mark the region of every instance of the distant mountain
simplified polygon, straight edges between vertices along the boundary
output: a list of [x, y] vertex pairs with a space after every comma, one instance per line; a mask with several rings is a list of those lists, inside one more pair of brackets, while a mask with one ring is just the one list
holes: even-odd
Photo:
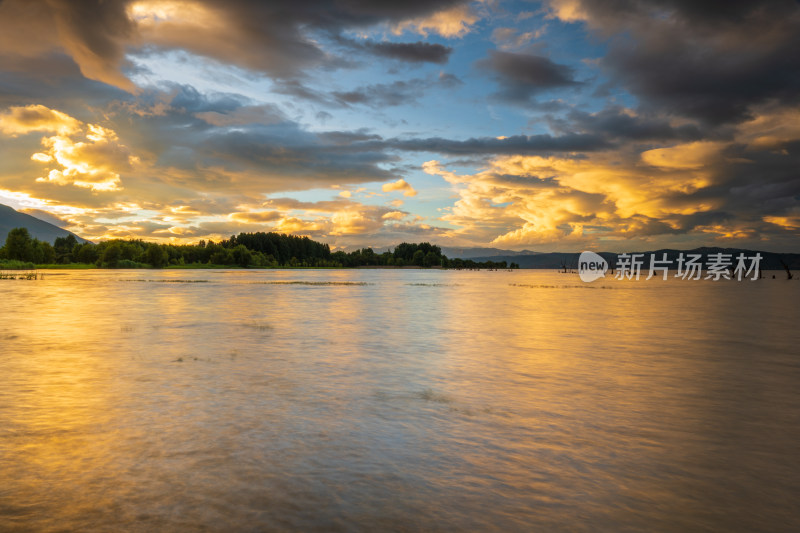
[[468, 248], [442, 247], [442, 253], [449, 258], [474, 259], [480, 257], [484, 260], [489, 259], [494, 260], [494, 257], [513, 257], [523, 255], [538, 255], [541, 253], [528, 250], [519, 251], [505, 250], [493, 248], [467, 247]]
[[[490, 260], [496, 262], [505, 261], [509, 263], [514, 262], [520, 265], [520, 268], [535, 269], [562, 269], [565, 265], [567, 269], [576, 270], [578, 266], [579, 253], [541, 253], [533, 255], [513, 255], [474, 257], [473, 260], [478, 262]], [[691, 250], [680, 250], [666, 249], [644, 252], [635, 252], [644, 254], [644, 269], [649, 268], [649, 262], [650, 254], [655, 254], [656, 259], [661, 259], [663, 253], [667, 253], [667, 259], [677, 265], [677, 258], [680, 253], [689, 254], [700, 254], [702, 258], [701, 263], [706, 264], [708, 255], [718, 253], [731, 254], [734, 262], [737, 255], [744, 252], [747, 257], [754, 255], [757, 251], [734, 248], [703, 247]], [[760, 270], [783, 270], [782, 260], [791, 270], [800, 270], [800, 253], [778, 253], [759, 251], [762, 257], [760, 265]], [[612, 268], [616, 265], [618, 253], [602, 252], [598, 254], [606, 259]]]
[[52, 244], [57, 237], [66, 237], [73, 234], [80, 244], [88, 241], [64, 229], [24, 213], [21, 213], [8, 206], [0, 204], [0, 247], [4, 244], [9, 231], [15, 228], [22, 227], [27, 228], [32, 237], [36, 238], [42, 241], [46, 241]]
[[[442, 254], [450, 258], [473, 259], [477, 257], [491, 258], [503, 256], [530, 255], [536, 255], [540, 253], [529, 250], [517, 251], [497, 249], [496, 248], [466, 247], [462, 248], [441, 246]], [[396, 247], [394, 246], [372, 248], [376, 254], [393, 251]], [[354, 246], [350, 245], [341, 249], [346, 252], [350, 252], [367, 247], [365, 246]]]

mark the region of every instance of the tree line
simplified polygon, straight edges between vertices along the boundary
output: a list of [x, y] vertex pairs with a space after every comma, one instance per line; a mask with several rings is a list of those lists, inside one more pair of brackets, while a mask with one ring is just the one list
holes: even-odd
[[450, 259], [443, 255], [440, 247], [427, 243], [402, 243], [389, 252], [377, 253], [369, 247], [349, 252], [339, 251], [331, 252], [329, 245], [298, 236], [269, 232], [243, 233], [218, 242], [202, 240], [193, 245], [160, 244], [136, 239], [122, 240], [118, 239], [95, 243], [79, 243], [73, 235], [57, 238], [53, 244], [33, 238], [26, 228], [15, 228], [9, 232], [4, 245], [0, 250], [0, 261], [11, 261], [41, 265], [52, 264], [88, 264], [103, 268], [156, 268], [188, 266], [236, 266], [246, 268], [315, 267], [354, 267], [369, 266], [402, 267], [407, 266], [475, 269], [480, 268], [520, 268], [515, 263], [497, 262], [477, 262], [470, 260]]

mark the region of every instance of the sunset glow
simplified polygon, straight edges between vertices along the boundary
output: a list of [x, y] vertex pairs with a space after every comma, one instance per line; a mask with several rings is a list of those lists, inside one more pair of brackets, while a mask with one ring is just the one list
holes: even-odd
[[592, 249], [626, 250], [717, 245], [792, 251], [798, 239], [800, 110], [797, 101], [797, 30], [800, 20], [796, 2], [778, 2], [768, 9], [745, 3], [709, 9], [668, 2], [655, 9], [645, 2], [625, 2], [625, 18], [603, 4], [583, 0], [530, 2], [428, 2], [408, 5], [275, 7], [263, 3], [153, 0], [104, 2], [96, 9], [9, 0], [0, 4], [0, 40], [3, 96], [0, 105], [0, 201], [18, 209], [39, 210], [57, 217], [64, 227], [90, 240], [133, 237], [176, 244], [223, 238], [242, 231], [277, 231], [306, 235], [338, 248], [426, 240], [448, 246], [489, 246], [546, 251]]

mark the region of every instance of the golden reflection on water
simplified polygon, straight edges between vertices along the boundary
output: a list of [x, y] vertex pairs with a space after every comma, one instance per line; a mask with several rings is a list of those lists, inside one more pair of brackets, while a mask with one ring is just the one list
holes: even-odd
[[315, 530], [791, 530], [800, 525], [793, 503], [800, 494], [797, 442], [800, 435], [797, 283], [764, 280], [751, 284], [601, 281], [592, 286], [552, 272], [338, 271], [104, 271], [48, 273], [44, 281], [6, 281], [0, 319], [0, 363], [6, 378], [0, 397], [0, 530], [186, 531]]

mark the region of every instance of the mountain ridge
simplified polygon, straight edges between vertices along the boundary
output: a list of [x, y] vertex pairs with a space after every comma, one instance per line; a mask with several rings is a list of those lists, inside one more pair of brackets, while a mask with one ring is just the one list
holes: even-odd
[[[793, 270], [800, 270], [800, 253], [780, 253], [738, 248], [706, 247], [700, 247], [689, 250], [663, 249], [634, 253], [643, 255], [643, 269], [649, 268], [650, 254], [656, 254], [655, 259], [660, 260], [666, 252], [667, 259], [675, 264], [679, 254], [700, 254], [702, 263], [706, 263], [709, 255], [718, 253], [731, 254], [734, 262], [738, 253], [744, 253], [748, 258], [759, 252], [762, 257], [760, 268], [764, 270], [784, 270], [784, 262], [787, 267]], [[504, 261], [517, 263], [524, 269], [577, 269], [580, 252], [551, 252], [531, 255], [497, 256], [475, 257], [474, 261]], [[599, 252], [598, 254], [608, 261], [610, 269], [614, 267], [620, 254], [612, 252]]]
[[90, 242], [85, 239], [69, 231], [30, 215], [17, 211], [9, 206], [0, 204], [0, 246], [5, 243], [9, 231], [15, 228], [22, 227], [27, 228], [31, 236], [40, 240], [53, 244], [56, 238], [72, 235], [77, 239], [79, 243]]

